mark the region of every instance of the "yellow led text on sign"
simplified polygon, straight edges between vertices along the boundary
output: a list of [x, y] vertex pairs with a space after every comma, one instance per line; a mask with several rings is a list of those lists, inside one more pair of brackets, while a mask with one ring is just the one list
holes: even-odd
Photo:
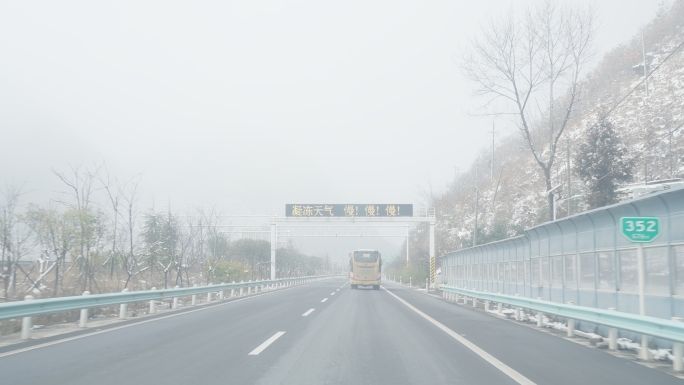
[[286, 204], [286, 216], [291, 217], [390, 217], [413, 216], [413, 206], [409, 204]]

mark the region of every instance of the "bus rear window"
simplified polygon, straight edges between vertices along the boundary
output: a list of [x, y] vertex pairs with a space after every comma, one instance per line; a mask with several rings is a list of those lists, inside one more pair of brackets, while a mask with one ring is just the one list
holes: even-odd
[[356, 262], [369, 263], [376, 262], [378, 258], [378, 256], [377, 252], [366, 252], [356, 251], [354, 254], [354, 259]]

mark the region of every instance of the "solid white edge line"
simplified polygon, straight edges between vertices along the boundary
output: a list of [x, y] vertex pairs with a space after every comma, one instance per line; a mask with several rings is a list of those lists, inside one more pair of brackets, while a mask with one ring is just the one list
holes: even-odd
[[322, 303], [327, 301], [328, 298], [325, 298], [321, 301]]
[[313, 309], [313, 308], [309, 310], [303, 314], [301, 315], [303, 316], [305, 316], [303, 317], [307, 316], [312, 313], [315, 309]]
[[282, 336], [286, 332], [278, 332], [275, 334], [248, 354], [249, 355], [257, 355], [259, 354], [275, 341]]
[[403, 299], [383, 287], [381, 288], [415, 312], [436, 326], [462, 344], [485, 360], [499, 370], [518, 383], [525, 385], [536, 385], [536, 384], [512, 368], [503, 363], [482, 349], [465, 338], [431, 317], [416, 308]]
[[274, 291], [267, 292], [262, 294], [256, 294], [246, 297], [227, 301], [223, 303], [219, 303], [209, 306], [205, 306], [198, 309], [172, 314], [165, 316], [142, 321], [94, 332], [44, 343], [10, 351], [4, 353], [0, 353], [0, 358], [1, 358], [41, 348], [92, 336], [131, 327], [169, 318], [206, 310], [234, 303], [284, 291], [286, 290], [313, 284], [317, 283], [317, 281], [295, 286], [287, 287]]

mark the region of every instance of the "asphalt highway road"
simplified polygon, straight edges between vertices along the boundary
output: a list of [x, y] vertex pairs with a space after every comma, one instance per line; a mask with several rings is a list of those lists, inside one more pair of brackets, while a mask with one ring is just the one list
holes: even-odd
[[196, 384], [517, 384], [680, 384], [684, 381], [650, 368], [575, 343], [392, 284], [384, 285], [382, 290], [351, 290], [345, 279], [336, 278], [236, 300], [224, 301], [140, 321], [135, 320], [105, 328], [55, 337], [49, 340], [32, 341], [0, 349], [0, 384]]

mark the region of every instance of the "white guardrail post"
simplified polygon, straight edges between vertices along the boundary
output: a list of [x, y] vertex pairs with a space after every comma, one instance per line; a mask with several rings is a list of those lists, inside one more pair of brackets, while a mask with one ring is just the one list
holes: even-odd
[[429, 293], [429, 278], [426, 278], [426, 293]]
[[[545, 326], [543, 324], [544, 313], [540, 311], [538, 311], [537, 314], [537, 327], [541, 327]], [[543, 300], [543, 298], [541, 297], [537, 297], [537, 300]]]
[[[567, 336], [570, 337], [574, 337], [575, 335], [575, 320], [570, 318], [568, 319], [567, 320]], [[569, 305], [573, 305], [573, 303], [572, 301], [568, 301], [567, 304]]]
[[[672, 347], [673, 359], [673, 370], [679, 372], [684, 371], [684, 345], [680, 342], [674, 342]], [[683, 319], [680, 317], [672, 317], [672, 321], [682, 322]]]
[[[224, 291], [222, 290], [220, 291], [219, 292], [219, 300], [223, 300], [224, 298]], [[224, 285], [223, 281], [221, 284], [222, 285]]]
[[640, 349], [638, 357], [642, 360], [645, 361], [651, 361], [651, 355], [650, 351], [648, 347], [648, 336], [644, 334], [642, 334], [641, 339]]
[[212, 301], [212, 292], [210, 291], [211, 292], [207, 292], [207, 303], [211, 303]]
[[[177, 309], [178, 307], [178, 297], [176, 296], [177, 297], [173, 297], [172, 309]], [[180, 286], [176, 285], [175, 288], [178, 289], [179, 287]]]
[[[502, 315], [502, 310], [503, 304], [501, 302], [497, 302], [497, 313], [500, 315]], [[502, 294], [499, 292], [497, 292], [497, 294]]]
[[[83, 328], [87, 327], [88, 315], [88, 308], [84, 308], [86, 309], [81, 309], [80, 312], [79, 327]], [[90, 295], [90, 291], [84, 291], [82, 295], [85, 296]]]
[[[617, 328], [609, 328], [609, 349], [612, 350], [616, 350], [618, 349], [617, 340], [618, 336], [618, 332]], [[612, 307], [608, 309], [612, 311], [617, 311], [617, 308]]]
[[[149, 305], [149, 314], [155, 314], [156, 312], [155, 300], [153, 299], [154, 300], [150, 300]], [[150, 290], [152, 291], [156, 291], [156, 287], [154, 287]]]
[[[127, 318], [127, 303], [122, 303], [121, 305], [120, 303], [119, 319], [123, 319], [122, 320]], [[122, 293], [127, 293], [129, 290], [126, 288], [125, 287], [122, 291]]]
[[[191, 301], [191, 305], [194, 306], [197, 304], [197, 296], [198, 295], [194, 294], [193, 293]], [[194, 283], [193, 287], [197, 287], [199, 285], [195, 284]]]
[[[30, 316], [22, 318], [21, 339], [25, 340], [30, 339], [31, 335], [32, 323], [32, 318], [33, 317]], [[30, 295], [26, 295], [24, 298], [25, 301], [29, 301], [34, 300], [34, 297]]]
[[[235, 293], [235, 289], [231, 289], [230, 296], [230, 298], [233, 298]], [[234, 284], [235, 282], [233, 279], [232, 283]]]

